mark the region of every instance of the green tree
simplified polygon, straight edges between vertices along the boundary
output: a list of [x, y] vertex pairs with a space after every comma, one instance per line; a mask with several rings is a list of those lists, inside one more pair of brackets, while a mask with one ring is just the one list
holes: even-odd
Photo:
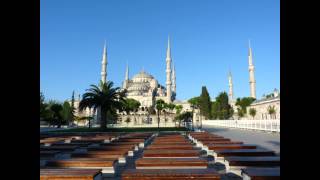
[[74, 120], [75, 108], [74, 104], [75, 100], [75, 96], [74, 98], [75, 93], [73, 90], [71, 100], [71, 110], [72, 116], [70, 121], [72, 122]]
[[221, 107], [220, 109], [220, 104], [217, 102], [215, 101], [211, 103], [211, 118], [214, 119], [218, 119], [219, 118], [219, 114]]
[[228, 96], [226, 92], [221, 92], [216, 98], [216, 102], [218, 105], [218, 112], [217, 114], [219, 119], [229, 119], [231, 116], [231, 110], [232, 108], [229, 103]]
[[180, 114], [182, 109], [183, 109], [183, 106], [181, 105], [177, 105], [175, 106], [176, 112], [176, 114]]
[[276, 114], [276, 110], [275, 106], [268, 106], [268, 110], [267, 108], [269, 114], [272, 120], [274, 117], [272, 117]]
[[200, 105], [200, 97], [194, 97], [190, 99], [189, 98], [188, 102], [190, 105], [192, 109], [192, 131], [194, 128], [194, 121], [193, 119], [194, 109], [198, 109]]
[[127, 114], [128, 115], [131, 113], [129, 112], [133, 112], [134, 116], [134, 120], [136, 121], [135, 113], [137, 112], [141, 104], [140, 103], [140, 102], [134, 99], [129, 98], [124, 100], [123, 108], [124, 110]]
[[199, 100], [200, 114], [204, 116], [207, 119], [209, 119], [211, 115], [211, 102], [209, 94], [207, 90], [206, 86], [202, 86], [202, 90]]
[[246, 109], [250, 104], [251, 106], [251, 103], [255, 101], [255, 98], [249, 97], [245, 97], [243, 98], [237, 98], [236, 103], [235, 105], [239, 106], [244, 114], [248, 113], [247, 112]]
[[69, 102], [65, 101], [62, 106], [61, 115], [63, 122], [68, 123], [72, 122], [74, 118], [73, 111], [71, 105], [70, 106]]
[[124, 99], [125, 91], [120, 91], [120, 87], [113, 87], [113, 82], [111, 81], [104, 83], [101, 80], [100, 85], [100, 87], [99, 87], [95, 85], [91, 85], [91, 88], [86, 90], [87, 92], [83, 94], [82, 100], [80, 102], [79, 106], [79, 110], [82, 111], [87, 108], [92, 108], [95, 110], [100, 107], [101, 109], [101, 116], [100, 127], [103, 129], [107, 128], [107, 118], [108, 113], [112, 114], [113, 113], [117, 110], [119, 110], [123, 109], [123, 103]]
[[156, 101], [156, 105], [158, 120], [158, 128], [159, 130], [160, 120], [160, 116], [161, 112], [164, 108], [165, 102], [161, 99], [160, 99]]
[[58, 128], [60, 128], [63, 122], [62, 121], [62, 113], [61, 113], [63, 109], [63, 107], [60, 103], [54, 102], [50, 103], [50, 106], [49, 106], [52, 113], [52, 121], [53, 123], [58, 125]]
[[131, 121], [130, 117], [127, 117], [125, 121], [127, 124], [127, 128], [128, 126], [128, 125]]
[[252, 108], [250, 108], [249, 110], [249, 114], [253, 117], [253, 120], [256, 114], [256, 109]]
[[241, 108], [237, 108], [238, 114], [237, 112], [238, 116], [238, 119], [242, 119], [240, 118], [244, 117], [245, 114]]

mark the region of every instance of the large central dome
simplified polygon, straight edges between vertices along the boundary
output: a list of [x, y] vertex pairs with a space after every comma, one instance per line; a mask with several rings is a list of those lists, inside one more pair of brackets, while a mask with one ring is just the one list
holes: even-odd
[[133, 82], [151, 82], [149, 81], [155, 78], [151, 75], [143, 71], [141, 71], [141, 72], [135, 75], [132, 79]]

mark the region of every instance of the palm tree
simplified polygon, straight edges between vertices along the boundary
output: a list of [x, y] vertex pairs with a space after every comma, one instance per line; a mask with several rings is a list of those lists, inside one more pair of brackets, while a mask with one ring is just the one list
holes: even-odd
[[272, 114], [273, 116], [276, 112], [275, 106], [268, 106], [268, 110], [267, 108], [269, 114], [272, 120]]
[[253, 120], [256, 114], [256, 109], [252, 108], [250, 108], [249, 110], [249, 114], [253, 117]]
[[99, 87], [95, 85], [91, 85], [90, 84], [91, 88], [86, 90], [87, 92], [83, 94], [82, 99], [79, 104], [79, 110], [82, 111], [87, 108], [93, 108], [94, 112], [97, 108], [101, 108], [100, 115], [101, 118], [100, 123], [100, 128], [105, 129], [107, 126], [107, 113], [110, 113], [122, 109], [124, 99], [125, 91], [120, 91], [120, 87], [113, 87], [113, 82], [109, 81], [105, 83], [101, 81], [100, 83], [100, 87]]
[[158, 118], [158, 128], [159, 130], [160, 118], [160, 114], [161, 112], [164, 108], [165, 102], [161, 99], [160, 99], [156, 101], [156, 106]]

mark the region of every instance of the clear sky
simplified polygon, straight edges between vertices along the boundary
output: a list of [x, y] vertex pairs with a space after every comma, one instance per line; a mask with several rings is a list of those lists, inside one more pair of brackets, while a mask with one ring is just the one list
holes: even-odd
[[104, 40], [106, 40], [108, 54], [107, 79], [113, 81], [116, 86], [121, 86], [125, 73], [126, 62], [128, 62], [130, 71], [130, 78], [143, 68], [157, 79], [161, 85], [165, 85], [165, 61], [168, 34], [170, 35], [172, 58], [176, 68], [177, 99], [184, 100], [200, 95], [202, 85], [206, 86], [212, 99], [221, 91], [228, 91], [228, 69], [232, 71], [235, 97], [249, 96], [248, 49], [248, 39], [250, 39], [253, 52], [253, 59], [255, 67], [256, 86], [258, 98], [276, 88], [280, 89], [280, 0], [121, 0], [41, 0], [40, 5], [40, 89], [47, 99], [54, 99], [62, 101], [70, 98], [73, 90], [77, 93], [84, 93], [90, 84], [97, 84], [100, 79], [101, 63]]

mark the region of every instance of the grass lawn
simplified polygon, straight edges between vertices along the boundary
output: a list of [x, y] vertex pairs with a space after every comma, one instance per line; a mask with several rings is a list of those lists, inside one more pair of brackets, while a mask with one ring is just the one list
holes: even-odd
[[145, 128], [108, 128], [104, 130], [103, 130], [99, 128], [80, 128], [68, 129], [64, 130], [50, 131], [51, 132], [152, 132], [156, 131], [155, 132], [159, 130], [160, 131], [188, 131], [187, 128], [183, 127], [160, 127], [159, 129], [156, 127], [152, 127], [148, 128], [144, 127]]

